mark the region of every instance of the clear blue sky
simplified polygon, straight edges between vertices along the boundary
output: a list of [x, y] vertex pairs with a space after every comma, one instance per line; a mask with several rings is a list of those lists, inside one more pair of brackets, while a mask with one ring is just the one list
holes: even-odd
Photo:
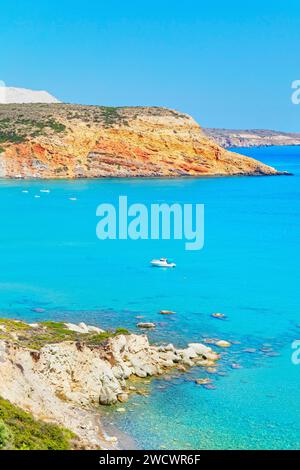
[[264, 128], [300, 131], [300, 107], [291, 103], [291, 82], [300, 78], [300, 1], [216, 1], [112, 0], [60, 1], [5, 0], [1, 2], [0, 17], [1, 58], [0, 65], [0, 77], [7, 85], [47, 90], [63, 101], [81, 103], [111, 105], [159, 105], [169, 107], [192, 114], [202, 126], [234, 128]]

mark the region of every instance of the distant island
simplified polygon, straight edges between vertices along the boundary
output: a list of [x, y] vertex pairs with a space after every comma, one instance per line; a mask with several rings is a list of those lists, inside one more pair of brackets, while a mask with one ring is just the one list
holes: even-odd
[[208, 137], [212, 139], [221, 146], [225, 148], [248, 147], [271, 146], [300, 145], [300, 133], [292, 133], [269, 130], [261, 130], [257, 129], [247, 130], [234, 130], [228, 129], [206, 128], [204, 130]]

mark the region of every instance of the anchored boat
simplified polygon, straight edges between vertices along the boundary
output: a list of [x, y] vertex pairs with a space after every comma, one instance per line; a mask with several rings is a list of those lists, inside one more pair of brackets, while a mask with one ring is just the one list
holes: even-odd
[[176, 267], [176, 264], [171, 262], [168, 262], [167, 258], [161, 258], [159, 259], [155, 259], [151, 261], [151, 265], [154, 267], [166, 267], [171, 268]]

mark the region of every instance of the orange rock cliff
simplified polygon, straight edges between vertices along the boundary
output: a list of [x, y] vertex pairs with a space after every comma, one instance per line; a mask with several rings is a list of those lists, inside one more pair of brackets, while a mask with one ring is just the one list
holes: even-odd
[[205, 135], [197, 123], [188, 115], [164, 108], [154, 107], [124, 107], [116, 108], [96, 106], [87, 106], [57, 103], [53, 104], [0, 104], [0, 178], [85, 178], [110, 177], [166, 177], [224, 175], [266, 175], [279, 174], [275, 169], [250, 158], [225, 150]]

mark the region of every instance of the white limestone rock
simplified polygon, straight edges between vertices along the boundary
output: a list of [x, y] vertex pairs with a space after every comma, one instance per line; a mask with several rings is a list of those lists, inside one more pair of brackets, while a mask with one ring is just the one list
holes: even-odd
[[0, 104], [19, 103], [17, 104], [28, 103], [59, 103], [59, 100], [46, 91], [37, 91], [29, 89], [20, 88], [14, 87], [7, 87], [0, 84]]

